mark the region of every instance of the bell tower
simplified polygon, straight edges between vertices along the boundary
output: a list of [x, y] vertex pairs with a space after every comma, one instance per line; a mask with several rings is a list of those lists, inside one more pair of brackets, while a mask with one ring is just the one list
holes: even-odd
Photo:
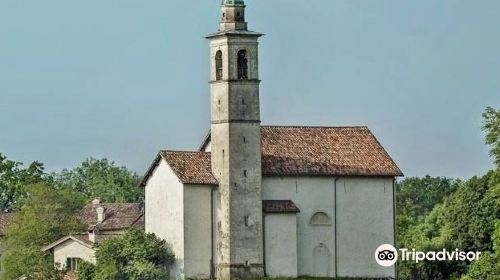
[[210, 43], [210, 79], [211, 105], [211, 154], [212, 170], [219, 183], [218, 194], [215, 198], [216, 203], [214, 244], [215, 256], [214, 265], [216, 278], [221, 279], [249, 279], [264, 277], [263, 256], [263, 232], [261, 186], [262, 176], [261, 172], [259, 78], [258, 73], [258, 39], [262, 34], [248, 30], [245, 20], [245, 5], [243, 0], [223, 0], [222, 11], [219, 31], [206, 37]]

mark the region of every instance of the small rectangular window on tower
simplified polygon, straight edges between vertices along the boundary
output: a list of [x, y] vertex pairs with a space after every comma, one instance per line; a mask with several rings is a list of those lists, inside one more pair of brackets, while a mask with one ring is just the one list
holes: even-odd
[[238, 73], [238, 79], [248, 79], [248, 63], [247, 54], [246, 50], [240, 50], [238, 53], [237, 63]]
[[220, 51], [217, 51], [215, 60], [216, 70], [216, 79], [217, 81], [222, 80], [223, 72], [223, 66], [222, 55], [222, 51], [218, 50]]

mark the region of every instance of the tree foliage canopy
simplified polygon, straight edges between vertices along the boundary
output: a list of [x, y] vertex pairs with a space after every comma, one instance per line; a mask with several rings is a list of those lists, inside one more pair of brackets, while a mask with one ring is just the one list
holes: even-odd
[[485, 252], [478, 261], [472, 264], [466, 276], [461, 279], [463, 280], [473, 280], [477, 279], [492, 280], [498, 280], [500, 277], [500, 222], [497, 222], [495, 231], [494, 236], [494, 252]]
[[99, 248], [96, 255], [97, 263], [95, 267], [91, 264], [87, 264], [80, 270], [78, 275], [80, 280], [120, 280], [124, 279], [135, 280], [155, 280], [168, 279], [168, 266], [174, 262], [174, 255], [164, 241], [159, 239], [153, 234], [147, 234], [138, 230], [131, 230], [122, 236], [116, 237], [105, 241]]
[[30, 189], [30, 195], [25, 201], [23, 205], [14, 215], [6, 232], [5, 245], [7, 253], [2, 266], [5, 280], [16, 279], [23, 276], [33, 279], [57, 279], [57, 274], [54, 269], [53, 259], [49, 253], [45, 253], [41, 251], [42, 247], [53, 242], [64, 235], [85, 230], [83, 226], [77, 221], [77, 214], [83, 205], [84, 201], [80, 195], [69, 189], [63, 189], [57, 190], [45, 184], [41, 183], [32, 186]]
[[406, 232], [409, 227], [423, 221], [426, 215], [437, 205], [443, 202], [445, 198], [454, 192], [458, 187], [461, 181], [443, 177], [435, 177], [427, 176], [422, 178], [415, 177], [407, 178], [396, 184], [397, 192], [396, 201], [396, 205], [398, 213], [397, 217], [398, 231], [398, 241], [403, 238], [402, 234]]
[[15, 210], [18, 204], [27, 197], [29, 191], [28, 188], [30, 185], [44, 181], [44, 169], [42, 164], [38, 162], [33, 162], [26, 168], [22, 168], [22, 163], [10, 160], [0, 153], [0, 212], [9, 212]]
[[[474, 177], [460, 184], [456, 191], [444, 199], [443, 203], [437, 204], [421, 222], [411, 225], [400, 234], [399, 247], [406, 248], [413, 248], [423, 251], [439, 251], [445, 248], [452, 251], [458, 248], [465, 251], [493, 252], [493, 233], [495, 229], [495, 224], [500, 220], [500, 197], [498, 192], [499, 180], [499, 171], [491, 171], [482, 177]], [[400, 273], [401, 279], [421, 280], [426, 279], [456, 279], [466, 272], [470, 264], [466, 262], [451, 261], [449, 262], [421, 262], [417, 264], [406, 262], [400, 263]]]
[[493, 158], [497, 168], [500, 168], [500, 110], [495, 109], [491, 107], [487, 107], [483, 115], [483, 130], [486, 132], [485, 143], [490, 146], [490, 154]]
[[135, 202], [139, 201], [142, 196], [140, 188], [138, 186], [139, 180], [139, 176], [125, 167], [119, 167], [113, 162], [106, 159], [99, 159], [89, 158], [83, 162], [80, 166], [70, 170], [64, 170], [59, 174], [53, 174], [56, 185], [69, 187], [91, 199], [98, 197], [104, 202], [116, 203]]

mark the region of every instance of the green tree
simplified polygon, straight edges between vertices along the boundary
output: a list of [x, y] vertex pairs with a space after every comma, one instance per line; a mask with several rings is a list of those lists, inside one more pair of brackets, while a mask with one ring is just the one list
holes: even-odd
[[30, 195], [26, 200], [22, 207], [15, 213], [6, 233], [5, 239], [6, 255], [2, 267], [5, 273], [2, 279], [9, 280], [24, 276], [30, 279], [57, 279], [60, 275], [55, 271], [51, 254], [40, 251], [42, 247], [53, 242], [59, 238], [70, 233], [83, 231], [84, 227], [80, 225], [77, 219], [77, 215], [84, 203], [82, 196], [69, 189], [61, 189], [57, 190], [52, 187], [45, 184], [35, 184], [30, 189]]
[[0, 212], [9, 212], [14, 210], [22, 200], [26, 198], [29, 192], [28, 188], [30, 185], [44, 181], [44, 169], [42, 164], [38, 162], [33, 162], [26, 168], [22, 168], [22, 163], [10, 160], [0, 153]]
[[483, 130], [486, 132], [485, 143], [490, 146], [490, 155], [492, 156], [498, 169], [500, 166], [500, 110], [497, 110], [491, 107], [487, 107], [483, 115]]
[[[438, 205], [425, 217], [424, 221], [410, 227], [400, 242], [400, 247], [411, 248], [424, 251], [439, 251], [444, 248], [451, 250], [458, 248], [465, 251], [476, 251], [489, 252], [493, 251], [493, 242], [492, 238], [496, 223], [500, 217], [500, 201], [498, 193], [499, 183], [499, 171], [491, 171], [482, 177], [474, 177], [467, 181], [462, 183], [455, 192]], [[422, 280], [427, 279], [456, 279], [466, 272], [470, 264], [466, 262], [451, 261], [453, 262], [422, 262], [418, 264], [403, 261], [400, 265], [400, 275], [402, 279]]]
[[446, 214], [446, 224], [450, 232], [450, 238], [452, 238], [458, 248], [464, 248], [475, 251], [475, 250], [482, 251], [493, 250], [492, 237], [495, 227], [496, 220], [500, 217], [500, 202], [495, 196], [495, 192], [498, 182], [496, 181], [499, 171], [491, 171], [482, 177], [473, 177], [460, 187], [452, 197], [448, 203]]
[[[130, 280], [155, 280], [168, 279], [168, 268], [173, 262], [175, 257], [165, 242], [159, 239], [153, 234], [147, 234], [139, 230], [132, 230], [123, 235], [107, 240], [101, 244], [96, 254], [97, 265], [94, 267], [88, 264], [85, 265], [85, 272], [79, 272], [79, 280], [121, 280], [125, 279]], [[93, 270], [93, 275], [88, 272]]]
[[408, 228], [421, 222], [422, 222], [426, 215], [437, 205], [443, 202], [446, 197], [455, 192], [461, 182], [458, 180], [442, 177], [431, 177], [429, 175], [423, 178], [419, 178], [415, 177], [407, 178], [402, 181], [397, 183], [396, 188], [397, 193], [396, 197], [397, 217], [398, 240], [403, 240]]
[[67, 186], [85, 195], [88, 199], [99, 198], [104, 202], [116, 203], [135, 202], [139, 201], [142, 196], [141, 188], [138, 188], [139, 176], [125, 167], [119, 167], [113, 162], [106, 159], [97, 159], [91, 158], [84, 161], [80, 166], [70, 170], [64, 170], [59, 174], [53, 174], [55, 182], [58, 186]]
[[[414, 248], [420, 251], [439, 251], [445, 248], [449, 250], [454, 250], [455, 248], [449, 238], [447, 229], [443, 226], [445, 223], [445, 216], [447, 209], [446, 204], [439, 204], [425, 217], [424, 221], [415, 225], [410, 227], [404, 237], [400, 242], [399, 247], [412, 249]], [[452, 275], [459, 274], [465, 270], [461, 263], [449, 262], [421, 262], [417, 264], [410, 262], [400, 262], [398, 267], [399, 271], [400, 279], [413, 280], [424, 280], [431, 279], [438, 280], [453, 279]]]
[[500, 219], [496, 224], [496, 228], [494, 236], [494, 252], [486, 252], [482, 254], [479, 260], [472, 264], [466, 276], [461, 279], [466, 280], [473, 280], [477, 279], [492, 280], [500, 280]]

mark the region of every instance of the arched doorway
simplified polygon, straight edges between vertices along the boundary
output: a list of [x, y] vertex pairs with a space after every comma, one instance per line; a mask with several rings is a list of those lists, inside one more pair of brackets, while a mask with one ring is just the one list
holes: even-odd
[[330, 251], [326, 245], [322, 243], [319, 244], [319, 245], [315, 247], [313, 254], [314, 276], [319, 277], [329, 277], [330, 267]]

